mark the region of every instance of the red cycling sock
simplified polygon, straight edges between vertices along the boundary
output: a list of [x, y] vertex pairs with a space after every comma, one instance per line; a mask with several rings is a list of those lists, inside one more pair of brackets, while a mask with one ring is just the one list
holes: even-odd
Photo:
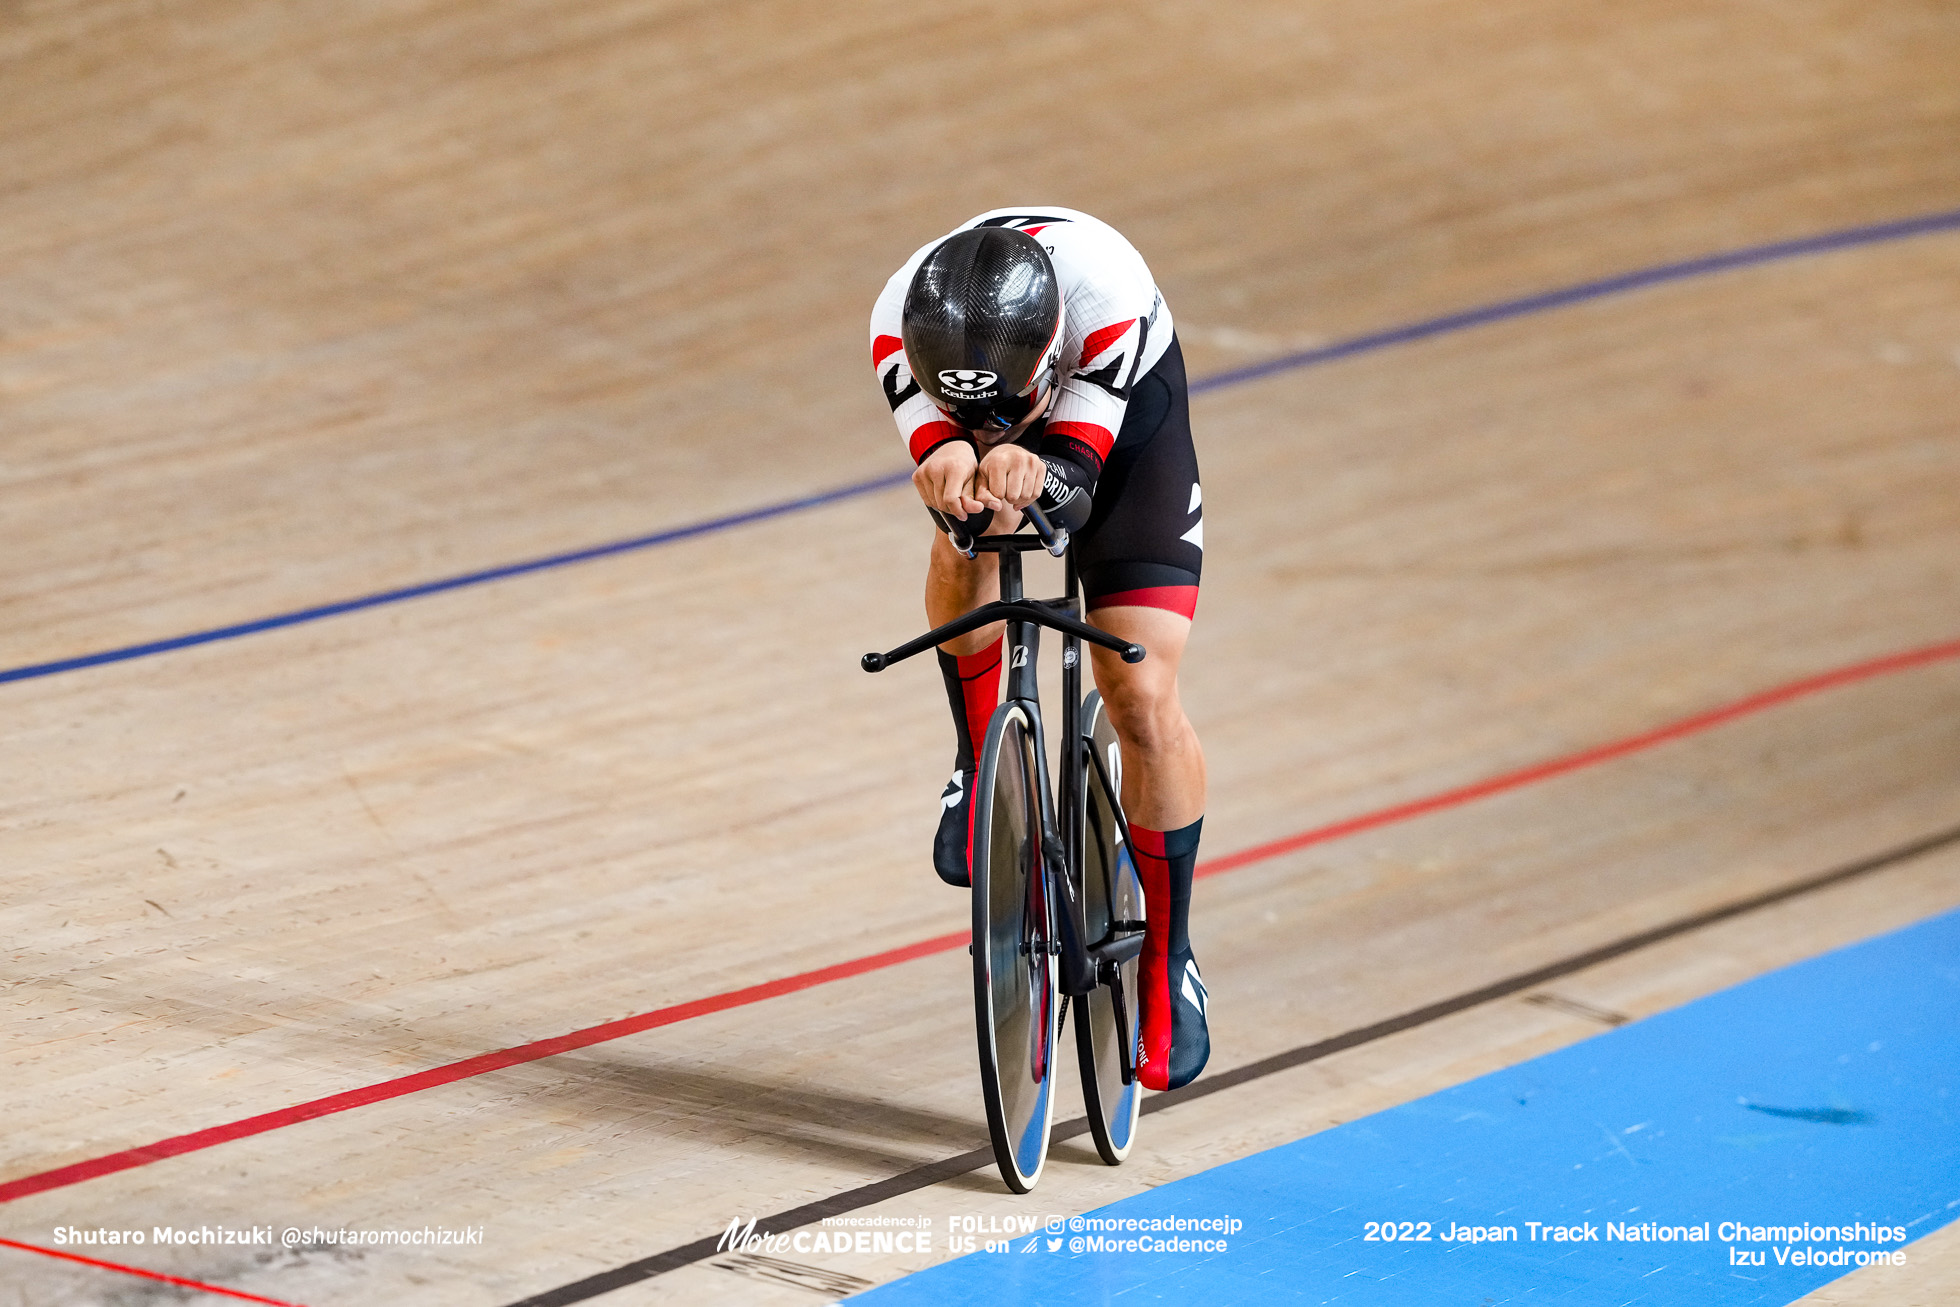
[[971, 772], [977, 763], [978, 751], [992, 716], [999, 704], [1003, 637], [984, 650], [971, 655], [948, 656], [943, 650], [937, 654], [956, 725], [958, 740], [955, 765], [958, 770]]
[[[1192, 881], [1203, 818], [1169, 833], [1130, 825], [1131, 849], [1144, 892], [1147, 922], [1139, 972], [1141, 1024], [1138, 1072], [1146, 1088], [1161, 1090], [1186, 1082], [1200, 1070], [1208, 1050], [1202, 1006], [1181, 1014], [1174, 1007], [1173, 983], [1180, 983], [1173, 973], [1179, 963], [1189, 963], [1188, 915]], [[1175, 1040], [1182, 1014], [1186, 1040]]]

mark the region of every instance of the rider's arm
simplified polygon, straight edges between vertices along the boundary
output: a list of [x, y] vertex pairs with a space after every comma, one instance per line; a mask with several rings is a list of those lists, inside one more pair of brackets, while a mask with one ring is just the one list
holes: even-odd
[[980, 490], [976, 475], [978, 458], [974, 440], [963, 436], [940, 442], [921, 459], [912, 477], [913, 484], [927, 507], [957, 520], [976, 515], [991, 516], [992, 507], [977, 497]]
[[1038, 505], [1051, 521], [1073, 532], [1080, 529], [1089, 518], [1096, 477], [1082, 457], [1049, 439], [1024, 436], [1021, 441], [997, 444], [983, 452], [975, 489], [990, 508], [1019, 508], [1032, 503]]
[[1044, 439], [1041, 458], [1045, 473], [1041, 494], [1036, 502], [1052, 522], [1072, 533], [1079, 532], [1087, 522], [1090, 515], [1097, 476], [1078, 458], [1066, 452], [1050, 453], [1048, 441]]

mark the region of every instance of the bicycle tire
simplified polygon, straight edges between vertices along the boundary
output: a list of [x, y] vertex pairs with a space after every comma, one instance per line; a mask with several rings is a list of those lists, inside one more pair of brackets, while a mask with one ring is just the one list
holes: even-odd
[[1025, 1194], [1035, 1186], [1045, 1163], [1053, 1117], [1054, 1056], [1059, 1020], [1051, 912], [1041, 860], [1039, 777], [1032, 720], [1025, 705], [1012, 701], [999, 707], [990, 723], [975, 779], [972, 853], [973, 957], [980, 1074], [994, 1153], [1003, 1178], [1012, 1191]]
[[[1081, 792], [1070, 800], [1080, 805], [1082, 840], [1082, 897], [1086, 942], [1093, 946], [1112, 937], [1112, 922], [1144, 920], [1143, 895], [1120, 816], [1121, 757], [1118, 742], [1098, 692], [1093, 692], [1082, 702], [1078, 737], [1070, 745], [1093, 751], [1093, 758], [1084, 758]], [[1115, 987], [1106, 982], [1074, 1000], [1077, 1051], [1087, 1117], [1098, 1154], [1108, 1165], [1120, 1165], [1134, 1145], [1140, 1114], [1142, 1081], [1134, 1074], [1139, 1033], [1139, 963], [1134, 957], [1113, 967], [1123, 1002], [1117, 1003]], [[1126, 1084], [1122, 1043], [1128, 1041], [1130, 1075]]]

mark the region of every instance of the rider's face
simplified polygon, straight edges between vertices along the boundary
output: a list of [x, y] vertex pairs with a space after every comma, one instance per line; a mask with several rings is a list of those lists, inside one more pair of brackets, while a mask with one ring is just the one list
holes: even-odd
[[966, 428], [981, 447], [990, 447], [1016, 439], [1044, 415], [1053, 398], [1055, 387], [1051, 385], [1047, 387], [1027, 416], [1011, 427], [1004, 430]]

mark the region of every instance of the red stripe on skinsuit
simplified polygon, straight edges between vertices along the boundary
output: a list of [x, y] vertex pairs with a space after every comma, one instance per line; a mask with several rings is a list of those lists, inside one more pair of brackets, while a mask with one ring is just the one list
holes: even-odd
[[1109, 607], [1131, 606], [1156, 608], [1178, 614], [1188, 619], [1194, 619], [1199, 586], [1163, 586], [1142, 588], [1099, 596], [1091, 599], [1088, 605], [1090, 612]]
[[1069, 437], [1080, 441], [1092, 449], [1099, 459], [1106, 459], [1114, 442], [1114, 435], [1106, 428], [1098, 424], [1071, 422], [1056, 422], [1047, 424], [1046, 431], [1048, 435], [1058, 437]]
[[1131, 319], [1095, 331], [1086, 338], [1078, 367], [1084, 367], [1095, 357], [1129, 330], [1136, 320]]
[[951, 422], [935, 421], [924, 425], [915, 430], [910, 437], [909, 448], [915, 463], [920, 462], [935, 448], [949, 440], [958, 438], [967, 434]]

